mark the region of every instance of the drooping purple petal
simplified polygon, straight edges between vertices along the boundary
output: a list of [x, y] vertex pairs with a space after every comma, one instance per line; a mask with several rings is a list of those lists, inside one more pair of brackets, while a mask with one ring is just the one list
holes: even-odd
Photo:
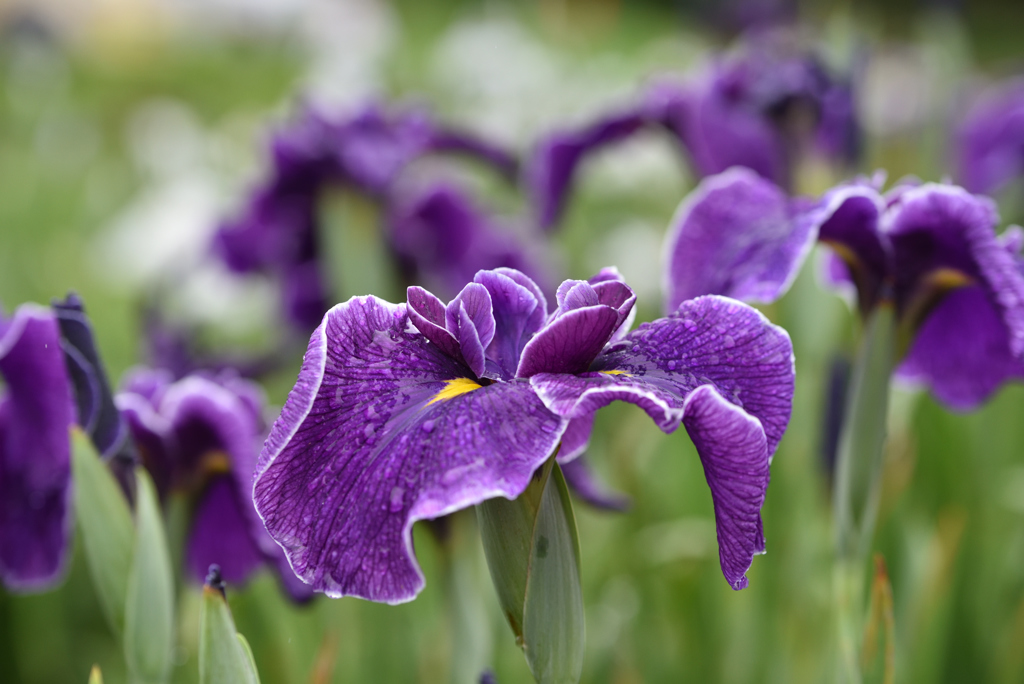
[[745, 573], [749, 569], [754, 555], [765, 553], [765, 544], [760, 514], [769, 482], [769, 453], [766, 447], [765, 434], [759, 421], [741, 408], [725, 399], [710, 385], [702, 385], [687, 397], [683, 421], [700, 457], [713, 500], [721, 566], [726, 579], [735, 591], [745, 588], [748, 583]]
[[637, 312], [635, 306], [636, 298], [631, 288], [626, 285], [623, 277], [616, 267], [606, 267], [587, 281], [593, 285], [598, 297], [599, 303], [607, 305], [617, 309], [621, 318], [621, 322], [609, 341], [610, 343], [618, 341], [630, 331], [635, 320]]
[[712, 73], [701, 82], [685, 86], [666, 82], [654, 84], [648, 95], [648, 106], [653, 115], [671, 132], [676, 136], [687, 153], [698, 175], [707, 176], [722, 172], [733, 166], [743, 166], [781, 185], [788, 185], [788, 169], [784, 141], [766, 117], [750, 104], [737, 100], [720, 86], [720, 76]]
[[[412, 599], [425, 583], [412, 551], [412, 525], [417, 520], [434, 518], [497, 496], [513, 498], [524, 490], [534, 470], [553, 453], [567, 422], [546, 410], [526, 381], [500, 382], [474, 388], [468, 369], [445, 355], [417, 333], [407, 332], [409, 318], [404, 305], [392, 305], [372, 297], [362, 297], [334, 307], [313, 335], [299, 377], [264, 447], [253, 492], [255, 504], [270, 533], [285, 550], [296, 573], [315, 588], [332, 596], [352, 595], [395, 604]], [[496, 340], [508, 331], [509, 316], [530, 314], [495, 296], [496, 291], [522, 299], [507, 283], [529, 293], [506, 277], [505, 281], [483, 278], [495, 304]]]
[[589, 443], [595, 417], [592, 412], [584, 417], [570, 419], [563, 435], [558, 455], [558, 463], [567, 464], [584, 453]]
[[34, 305], [22, 305], [10, 321], [0, 321], [0, 372], [8, 392], [0, 401], [0, 577], [8, 588], [18, 591], [34, 591], [47, 588], [59, 580], [65, 569], [72, 523], [69, 497], [71, 493], [69, 429], [74, 421], [73, 397], [61, 350], [59, 324], [51, 311]]
[[592, 371], [575, 376], [540, 374], [530, 380], [547, 407], [556, 413], [571, 418], [582, 418], [615, 400], [629, 401], [643, 408], [661, 429], [671, 433], [681, 423], [686, 397], [699, 386], [707, 384], [760, 421], [766, 433], [769, 454], [773, 453], [789, 420], [794, 385], [792, 345], [785, 331], [769, 323], [758, 311], [735, 300], [717, 296], [704, 296], [684, 303], [673, 315], [640, 326], [597, 358], [591, 366]]
[[1024, 81], [1014, 80], [982, 96], [972, 108], [956, 132], [955, 139], [959, 180], [970, 192], [983, 193], [993, 193], [1005, 187], [1008, 182], [1024, 173]]
[[187, 566], [196, 580], [201, 581], [212, 562], [220, 565], [224, 580], [236, 584], [243, 584], [264, 561], [264, 555], [254, 539], [252, 515], [246, 512], [246, 507], [252, 508], [246, 489], [240, 489], [230, 475], [220, 475], [211, 481], [202, 495], [192, 519], [187, 545]]
[[1024, 279], [1013, 257], [999, 241], [994, 231], [999, 219], [994, 204], [989, 198], [972, 195], [955, 186], [928, 184], [906, 191], [887, 215], [887, 233], [892, 242], [896, 259], [895, 282], [897, 302], [903, 314], [926, 289], [942, 290], [975, 282], [984, 289], [1003, 322], [1010, 351], [1018, 358], [1024, 357]]
[[506, 149], [492, 142], [483, 139], [464, 131], [442, 128], [435, 128], [432, 134], [429, 146], [432, 151], [439, 152], [461, 153], [484, 162], [491, 166], [510, 179], [514, 179], [518, 171], [519, 164], [515, 155]]
[[564, 212], [567, 199], [572, 189], [577, 168], [586, 156], [604, 147], [621, 141], [631, 136], [645, 124], [644, 118], [641, 111], [625, 111], [611, 114], [579, 130], [557, 132], [542, 140], [533, 153], [527, 173], [527, 181], [539, 227], [547, 231], [555, 226]]
[[680, 205], [671, 222], [664, 251], [666, 262], [663, 272], [666, 314], [672, 312], [684, 301], [705, 294], [719, 294], [747, 301], [770, 302], [782, 295], [793, 281], [816, 238], [816, 227], [811, 221], [803, 220], [791, 210], [789, 199], [781, 189], [748, 169], [735, 167], [720, 174], [706, 178]]
[[539, 288], [524, 275], [511, 269], [498, 269], [491, 271], [482, 271], [476, 274], [473, 281], [484, 286], [490, 294], [495, 325], [495, 335], [486, 350], [488, 359], [494, 363], [496, 372], [506, 379], [515, 377], [522, 351], [534, 333], [542, 327], [547, 317], [546, 302]]
[[897, 370], [897, 377], [903, 380], [926, 385], [938, 399], [951, 408], [964, 411], [975, 408], [1008, 380], [1024, 378], [1024, 363], [1011, 352], [1006, 327], [999, 312], [981, 286], [976, 285], [955, 290], [945, 296], [919, 328], [909, 351]]
[[624, 511], [629, 509], [632, 503], [630, 497], [610, 489], [598, 480], [591, 470], [586, 458], [581, 457], [560, 465], [562, 472], [568, 485], [584, 502], [598, 509], [613, 511]]

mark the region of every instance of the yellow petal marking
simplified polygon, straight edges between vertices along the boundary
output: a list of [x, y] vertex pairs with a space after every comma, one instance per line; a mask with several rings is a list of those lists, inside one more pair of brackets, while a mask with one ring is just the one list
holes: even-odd
[[605, 371], [598, 371], [601, 373], [612, 375], [618, 375], [631, 376], [628, 372], [621, 370], [609, 370]]
[[468, 378], [456, 378], [446, 381], [445, 387], [436, 394], [426, 405], [427, 406], [442, 400], [447, 400], [480, 388], [482, 386], [475, 381]]

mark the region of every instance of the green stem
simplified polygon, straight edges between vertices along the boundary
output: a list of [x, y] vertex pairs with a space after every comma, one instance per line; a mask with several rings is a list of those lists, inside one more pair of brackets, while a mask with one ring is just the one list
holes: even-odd
[[833, 498], [836, 533], [836, 562], [834, 580], [842, 681], [852, 684], [861, 682], [858, 664], [859, 643], [863, 616], [863, 592], [864, 568], [872, 541], [880, 498], [887, 416], [889, 386], [895, 355], [896, 327], [895, 315], [891, 304], [883, 303], [876, 307], [867, 323], [863, 341], [854, 368], [838, 448]]

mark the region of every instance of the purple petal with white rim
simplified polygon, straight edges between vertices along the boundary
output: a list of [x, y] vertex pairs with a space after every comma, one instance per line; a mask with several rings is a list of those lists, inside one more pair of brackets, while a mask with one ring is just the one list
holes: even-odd
[[786, 331], [770, 323], [760, 312], [738, 301], [718, 296], [705, 296], [683, 303], [673, 315], [643, 325], [609, 348], [592, 363], [592, 371], [574, 376], [559, 374], [538, 374], [530, 381], [548, 408], [569, 418], [582, 418], [617, 399], [641, 406], [663, 431], [672, 432], [680, 425], [687, 396], [700, 385], [711, 385], [724, 397], [761, 421], [766, 435], [769, 454], [773, 453], [785, 430], [791, 412], [794, 377], [792, 345]]
[[769, 457], [764, 432], [759, 421], [738, 406], [726, 400], [710, 385], [702, 385], [687, 397], [683, 421], [700, 457], [713, 498], [721, 568], [726, 579], [734, 590], [744, 589], [748, 583], [745, 573], [749, 569], [754, 555], [765, 553], [765, 544], [760, 514], [769, 482]]
[[34, 305], [23, 305], [17, 309], [12, 320], [0, 321], [0, 371], [8, 392], [0, 401], [0, 577], [8, 588], [17, 591], [38, 591], [51, 586], [61, 578], [66, 566], [72, 522], [70, 503], [71, 487], [69, 430], [74, 420], [73, 398], [61, 348], [58, 321], [50, 310]]
[[1007, 330], [1000, 314], [981, 286], [971, 286], [951, 291], [927, 317], [919, 329], [907, 355], [897, 369], [896, 376], [902, 380], [929, 387], [936, 397], [951, 409], [966, 411], [975, 408], [1008, 380], [1024, 378], [1024, 364], [1010, 350]]
[[[417, 333], [409, 332], [406, 307], [363, 296], [335, 306], [312, 336], [298, 380], [264, 446], [253, 491], [255, 504], [270, 533], [286, 551], [294, 571], [315, 589], [336, 597], [350, 595], [395, 604], [413, 599], [425, 583], [412, 549], [412, 525], [418, 520], [435, 518], [497, 496], [513, 499], [525, 489], [533, 473], [553, 452], [568, 422], [547, 411], [526, 381], [498, 382], [481, 387], [468, 377], [469, 370], [442, 353]], [[537, 305], [532, 294], [505, 277], [506, 282], [483, 278], [495, 302], [496, 340], [523, 325], [510, 325], [509, 318], [528, 317]], [[506, 284], [528, 293], [531, 306], [516, 307], [524, 297]]]
[[705, 294], [719, 294], [747, 301], [772, 302], [788, 289], [814, 243], [817, 232], [811, 221], [803, 220], [791, 210], [789, 197], [779, 188], [747, 168], [735, 167], [720, 174], [706, 178], [680, 205], [672, 220], [665, 244], [664, 290], [666, 314], [672, 312], [684, 301]]

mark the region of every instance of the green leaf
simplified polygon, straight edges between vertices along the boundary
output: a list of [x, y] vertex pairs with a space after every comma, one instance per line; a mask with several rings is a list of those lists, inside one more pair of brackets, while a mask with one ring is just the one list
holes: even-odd
[[514, 501], [498, 498], [487, 501], [477, 507], [485, 553], [499, 600], [536, 681], [543, 683], [578, 682], [582, 669], [585, 640], [584, 613], [580, 581], [579, 544], [571, 501], [562, 473], [552, 458], [538, 471], [525, 492]]
[[135, 531], [128, 502], [113, 474], [97, 453], [89, 437], [78, 427], [72, 429], [72, 460], [76, 513], [84, 552], [98, 600], [109, 622], [118, 634], [123, 633], [126, 592], [134, 547]]
[[896, 318], [893, 305], [887, 303], [877, 306], [867, 323], [864, 338], [854, 367], [837, 452], [837, 465], [834, 500], [838, 550], [841, 557], [865, 561], [870, 547], [880, 495], [886, 429], [890, 379], [894, 362], [896, 339]]
[[135, 552], [129, 576], [125, 610], [125, 630], [124, 643], [126, 662], [133, 681], [155, 684], [167, 681], [171, 669], [173, 644], [173, 579], [165, 532], [155, 488], [147, 472], [142, 468], [136, 468], [137, 495]]
[[203, 589], [203, 600], [201, 612], [199, 651], [199, 668], [200, 684], [259, 684], [259, 679], [250, 646], [243, 636], [237, 632], [227, 603], [222, 593], [216, 588], [206, 585]]
[[89, 677], [88, 684], [103, 684], [103, 679], [101, 671], [98, 665], [93, 665]]

